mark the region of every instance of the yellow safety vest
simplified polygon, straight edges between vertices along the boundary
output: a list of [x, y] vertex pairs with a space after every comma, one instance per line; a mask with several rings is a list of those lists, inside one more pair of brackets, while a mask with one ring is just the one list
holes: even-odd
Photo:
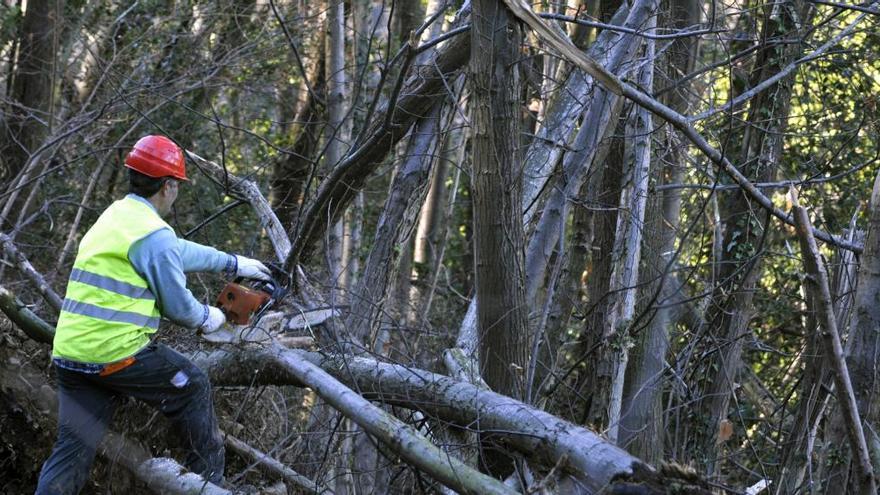
[[127, 197], [112, 204], [104, 211], [82, 239], [69, 280], [53, 343], [53, 356], [80, 362], [101, 364], [117, 361], [134, 354], [149, 343], [150, 337], [159, 327], [160, 315], [155, 298], [145, 279], [137, 273], [128, 258], [129, 249], [137, 241], [158, 230], [171, 227], [149, 206], [135, 199]]

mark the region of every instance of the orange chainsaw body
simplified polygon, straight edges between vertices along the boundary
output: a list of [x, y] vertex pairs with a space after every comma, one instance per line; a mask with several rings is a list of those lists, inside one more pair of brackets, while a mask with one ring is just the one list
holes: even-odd
[[260, 310], [272, 298], [269, 293], [259, 290], [254, 290], [234, 282], [229, 282], [220, 293], [217, 300], [217, 305], [226, 316], [227, 321], [240, 325], [244, 325], [248, 324], [254, 314]]

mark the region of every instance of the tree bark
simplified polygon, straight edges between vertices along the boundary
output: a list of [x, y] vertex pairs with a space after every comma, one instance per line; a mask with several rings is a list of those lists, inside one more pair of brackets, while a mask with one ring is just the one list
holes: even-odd
[[519, 172], [521, 165], [519, 150], [520, 122], [519, 102], [520, 84], [517, 62], [522, 37], [521, 26], [498, 0], [476, 0], [473, 4], [470, 67], [472, 168], [471, 187], [474, 209], [474, 258], [481, 367], [483, 377], [494, 390], [513, 397], [523, 397], [523, 378], [521, 373], [527, 366], [527, 310], [523, 281], [522, 185]]
[[[324, 136], [327, 141], [323, 170], [332, 170], [345, 155], [349, 137], [344, 126], [346, 99], [345, 43], [344, 0], [329, 0], [329, 8], [327, 16], [328, 32], [326, 39], [327, 67], [327, 111], [328, 121]], [[341, 304], [348, 299], [348, 292], [350, 288], [347, 282], [348, 274], [346, 263], [350, 253], [344, 252], [344, 218], [340, 214], [330, 226], [324, 241], [325, 257], [330, 282], [334, 288], [331, 298]]]
[[[523, 196], [524, 225], [528, 226], [539, 210], [537, 199], [546, 186], [559, 160], [568, 147], [581, 116], [590, 107], [594, 92], [588, 89], [595, 83], [590, 76], [578, 68], [570, 68], [563, 86], [548, 103], [543, 122], [534, 140], [529, 146], [524, 159]], [[601, 61], [607, 60], [612, 49], [623, 36], [619, 33], [609, 30], [602, 32], [594, 43], [588, 48], [587, 53]], [[630, 8], [624, 2], [610, 21], [611, 24], [634, 28], [644, 22], [644, 18], [630, 17]]]
[[[560, 184], [552, 190], [542, 212], [541, 217], [529, 242], [526, 257], [527, 299], [531, 304], [542, 283], [548, 262], [557, 243], [561, 227], [560, 221], [564, 205], [578, 193], [590, 174], [592, 162], [604, 137], [614, 130], [623, 99], [601, 87], [593, 86], [589, 103], [581, 126], [571, 146], [572, 150], [566, 156], [562, 168], [563, 178]], [[610, 49], [601, 51], [608, 70], [613, 73], [620, 71], [630, 62], [641, 43], [638, 36], [627, 34], [617, 39]], [[630, 10], [625, 25], [643, 25], [656, 9], [651, 0], [640, 0]], [[536, 153], [544, 147], [538, 146]]]
[[[613, 254], [613, 266], [611, 276], [611, 288], [613, 300], [604, 331], [607, 339], [618, 342], [613, 359], [613, 377], [608, 416], [609, 420], [608, 438], [618, 443], [623, 393], [632, 337], [630, 327], [634, 316], [638, 286], [642, 238], [652, 153], [653, 123], [651, 114], [645, 109], [636, 107], [626, 123], [626, 136], [630, 137], [632, 144], [626, 151], [625, 158], [628, 174], [624, 177], [623, 190], [621, 194]], [[653, 40], [647, 39], [644, 44], [644, 58], [639, 61], [641, 65], [637, 77], [639, 86], [649, 92], [653, 92], [655, 53]], [[646, 25], [647, 30], [656, 27], [656, 19], [652, 16]]]

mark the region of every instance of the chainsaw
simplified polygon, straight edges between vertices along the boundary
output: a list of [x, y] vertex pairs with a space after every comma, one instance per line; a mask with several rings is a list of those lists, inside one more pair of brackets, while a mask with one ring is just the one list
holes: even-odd
[[238, 277], [226, 284], [217, 297], [217, 305], [225, 315], [228, 322], [238, 325], [248, 325], [257, 323], [265, 312], [279, 301], [288, 293], [288, 289], [277, 280], [285, 273], [272, 264], [265, 263], [273, 273], [272, 281], [252, 280], [245, 281], [244, 277]]

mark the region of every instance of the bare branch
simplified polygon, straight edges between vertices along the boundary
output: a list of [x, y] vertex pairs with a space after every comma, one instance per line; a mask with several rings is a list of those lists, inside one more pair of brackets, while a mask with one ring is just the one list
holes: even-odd
[[60, 311], [62, 304], [62, 300], [45, 279], [33, 266], [25, 256], [16, 247], [13, 241], [7, 234], [0, 232], [0, 242], [6, 255], [16, 261], [15, 267], [24, 274], [37, 290], [55, 311]]
[[[877, 488], [870, 457], [843, 349], [838, 331], [828, 280], [828, 276], [812, 231], [807, 210], [798, 204], [796, 192], [792, 188], [790, 196], [794, 205], [796, 228], [800, 242], [805, 269], [808, 275], [806, 283], [815, 296], [811, 299], [817, 302], [815, 309], [819, 323], [823, 329], [821, 335], [826, 354], [831, 361], [834, 371], [833, 375], [850, 442], [850, 446], [857, 459], [855, 463], [856, 483], [862, 495], [877, 494]], [[880, 175], [878, 175], [873, 196], [877, 195], [880, 188]]]
[[273, 245], [277, 259], [281, 261], [285, 260], [291, 248], [286, 232], [271, 207], [254, 182], [238, 177], [230, 173], [217, 163], [207, 160], [192, 152], [186, 151], [190, 158], [194, 160], [207, 175], [223, 185], [225, 189], [242, 197], [252, 206], [259, 217]]

